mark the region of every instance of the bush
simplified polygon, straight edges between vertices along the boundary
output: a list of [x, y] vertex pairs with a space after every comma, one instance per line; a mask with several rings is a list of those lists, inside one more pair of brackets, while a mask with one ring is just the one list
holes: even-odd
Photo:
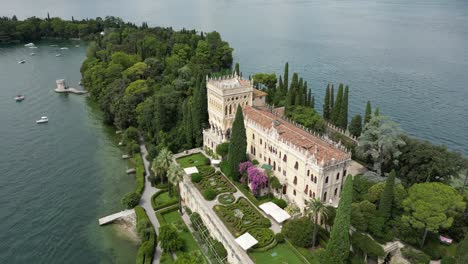
[[226, 257], [227, 257], [227, 252], [223, 244], [220, 242], [216, 240], [215, 239], [213, 243], [214, 249], [220, 258], [222, 259]]
[[412, 249], [408, 248], [403, 248], [401, 251], [403, 256], [411, 263], [414, 264], [426, 264], [430, 262], [430, 257], [424, 253], [422, 252], [416, 251]]
[[204, 165], [210, 165], [211, 164], [211, 160], [209, 158], [205, 158], [204, 161]]
[[456, 264], [455, 258], [450, 256], [445, 256], [447, 257], [443, 257], [441, 260], [441, 264]]
[[352, 242], [353, 249], [357, 249], [368, 254], [370, 256], [377, 257], [381, 257], [385, 255], [384, 249], [383, 249], [381, 245], [377, 243], [372, 239], [368, 236], [362, 233], [358, 232], [354, 232], [351, 238], [351, 244]]
[[169, 185], [168, 183], [163, 183], [162, 185], [159, 181], [159, 183], [157, 183], [156, 182], [155, 187], [162, 190], [164, 189], [168, 189]]
[[135, 155], [134, 158], [136, 165], [136, 180], [135, 193], [136, 193], [141, 196], [144, 190], [145, 180], [145, 172], [143, 163], [142, 159], [140, 155]]
[[216, 153], [222, 157], [223, 157], [224, 160], [224, 157], [226, 157], [229, 151], [229, 143], [227, 142], [226, 142], [219, 144], [216, 148]]
[[220, 165], [220, 170], [226, 175], [230, 175], [229, 171], [230, 169], [228, 168], [230, 168], [229, 164], [227, 160], [225, 160], [221, 162]]
[[273, 198], [272, 202], [279, 206], [282, 210], [283, 209], [287, 207], [287, 203], [284, 199], [274, 198]]
[[288, 238], [293, 244], [297, 246], [306, 248], [311, 246], [312, 244], [313, 231], [314, 227], [313, 223], [310, 219], [306, 217], [301, 218], [289, 220], [283, 225], [282, 232], [286, 238]]
[[138, 132], [138, 131], [135, 127], [129, 126], [125, 131], [123, 135], [124, 139], [124, 140], [129, 141], [133, 141], [137, 142], [139, 137]]
[[121, 204], [126, 207], [125, 208], [129, 209], [133, 208], [138, 205], [140, 199], [140, 195], [137, 194], [133, 192], [128, 192], [130, 193], [125, 194], [121, 200]]
[[204, 198], [209, 201], [213, 200], [213, 198], [214, 200], [217, 194], [216, 191], [211, 188], [207, 188], [209, 189], [206, 189], [203, 193]]
[[168, 252], [174, 252], [183, 248], [184, 246], [184, 240], [182, 239], [174, 226], [170, 224], [163, 224], [159, 229], [159, 233], [160, 245], [162, 250]]
[[254, 228], [247, 231], [259, 242], [254, 247], [258, 248], [264, 247], [274, 242], [275, 240], [275, 236], [272, 230], [271, 230], [267, 228]]
[[440, 259], [447, 254], [446, 246], [442, 245], [439, 241], [435, 240], [431, 240], [424, 246], [423, 251], [425, 253], [431, 257], [431, 259], [436, 260]]
[[155, 246], [157, 243], [157, 237], [154, 228], [147, 215], [144, 209], [140, 206], [136, 206], [135, 211], [137, 223], [137, 231], [141, 239], [142, 243], [139, 248], [137, 253], [136, 264], [150, 264], [152, 260], [154, 254]]
[[195, 173], [191, 175], [191, 181], [195, 183], [199, 183], [202, 179], [202, 177], [199, 173]]
[[259, 164], [258, 160], [254, 159], [253, 161], [252, 159], [252, 164], [255, 166]]
[[281, 233], [277, 233], [276, 235], [275, 233], [275, 238], [278, 243], [284, 243], [285, 241], [284, 235]]

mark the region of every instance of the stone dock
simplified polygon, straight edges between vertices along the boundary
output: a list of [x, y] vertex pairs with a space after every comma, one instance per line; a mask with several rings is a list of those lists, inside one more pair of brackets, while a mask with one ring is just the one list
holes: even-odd
[[69, 87], [66, 84], [65, 80], [63, 79], [58, 79], [60, 80], [56, 80], [57, 88], [54, 89], [55, 92], [60, 93], [65, 93], [82, 94], [86, 94], [87, 92], [87, 91]]

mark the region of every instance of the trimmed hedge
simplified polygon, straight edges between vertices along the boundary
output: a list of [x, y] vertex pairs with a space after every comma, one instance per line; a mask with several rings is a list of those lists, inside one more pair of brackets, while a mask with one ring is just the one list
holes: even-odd
[[144, 209], [140, 206], [136, 206], [135, 210], [137, 221], [137, 230], [142, 242], [138, 250], [137, 254], [136, 263], [139, 264], [148, 264], [152, 263], [153, 255], [154, 257], [155, 246], [157, 243], [157, 238], [156, 233], [153, 226], [148, 217]]
[[401, 251], [403, 256], [411, 263], [414, 264], [428, 264], [430, 261], [431, 260], [429, 256], [422, 252], [413, 250], [414, 249], [407, 248], [403, 248]]
[[211, 188], [210, 188], [203, 190], [203, 196], [206, 200], [211, 201], [215, 199], [213, 198], [215, 198], [217, 194], [215, 190]]
[[145, 184], [145, 171], [143, 162], [140, 154], [136, 154], [135, 156], [134, 154], [134, 158], [136, 166], [136, 182], [135, 193], [136, 193], [140, 196], [141, 196], [144, 190]]
[[195, 173], [191, 175], [191, 181], [194, 183], [198, 183], [202, 180], [202, 176], [199, 173]]
[[215, 172], [214, 168], [208, 165], [205, 165], [197, 167], [201, 176], [201, 180], [198, 182], [194, 182], [194, 184], [206, 200], [210, 201], [214, 199], [218, 194], [225, 193], [231, 193], [236, 192], [235, 187], [219, 172]]
[[169, 206], [174, 205], [178, 203], [178, 199], [176, 196], [172, 197], [170, 201], [163, 203], [158, 202], [157, 199], [158, 197], [164, 193], [166, 193], [169, 191], [165, 190], [161, 190], [152, 195], [151, 204], [153, 208], [155, 211]]
[[280, 199], [275, 197], [272, 200], [272, 202], [279, 206], [282, 210], [283, 209], [287, 207], [287, 203], [284, 199]]
[[284, 235], [281, 233], [277, 233], [276, 235], [275, 233], [275, 238], [278, 243], [284, 243], [285, 241]]
[[167, 223], [163, 216], [162, 215], [166, 213], [178, 210], [178, 204], [175, 205], [171, 206], [170, 206], [160, 210], [156, 211], [155, 216], [156, 214], [156, 218], [157, 218], [160, 225]]
[[257, 248], [261, 248], [267, 246], [271, 244], [275, 241], [275, 236], [273, 232], [273, 231], [268, 228], [254, 228], [247, 231], [259, 242], [253, 247]]

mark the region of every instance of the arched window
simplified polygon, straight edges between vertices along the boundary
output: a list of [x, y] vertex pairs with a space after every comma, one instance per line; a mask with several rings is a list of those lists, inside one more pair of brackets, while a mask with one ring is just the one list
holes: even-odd
[[340, 176], [340, 173], [337, 173], [336, 178], [336, 180], [339, 180]]
[[344, 178], [347, 174], [347, 170], [344, 170], [343, 175]]
[[225, 110], [225, 115], [229, 114], [228, 113], [228, 107], [226, 105]]
[[287, 162], [287, 158], [286, 154], [284, 154], [283, 159], [284, 162]]
[[308, 191], [308, 185], [306, 185], [304, 192], [306, 195]]
[[315, 192], [312, 193], [312, 198], [315, 199]]
[[252, 133], [252, 139], [255, 139], [255, 134]]
[[268, 164], [271, 165], [271, 160], [272, 159], [268, 158]]
[[283, 194], [286, 194], [287, 190], [287, 185], [284, 185], [283, 188]]
[[326, 202], [327, 198], [327, 193], [326, 191], [323, 195], [323, 201]]
[[337, 194], [338, 188], [335, 188], [334, 195], [336, 198]]
[[232, 109], [230, 104], [229, 109], [229, 115], [232, 114]]
[[314, 180], [314, 175], [312, 173], [311, 178], [312, 183]]
[[313, 191], [309, 190], [309, 197], [312, 197], [312, 192]]
[[294, 166], [294, 167], [297, 171], [298, 167], [298, 163], [297, 160]]
[[276, 170], [276, 162], [274, 160], [273, 165], [273, 170]]
[[293, 193], [294, 196], [296, 196], [296, 190], [294, 190]]
[[260, 137], [260, 146], [262, 143], [262, 139]]
[[295, 176], [293, 182], [293, 184], [297, 185], [297, 176]]
[[310, 172], [310, 170], [307, 170], [307, 176], [309, 176]]
[[329, 179], [328, 175], [325, 180], [325, 184], [327, 184]]

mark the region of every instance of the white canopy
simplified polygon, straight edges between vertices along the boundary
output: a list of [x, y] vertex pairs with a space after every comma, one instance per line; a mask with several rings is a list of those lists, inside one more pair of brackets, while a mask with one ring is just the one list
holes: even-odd
[[284, 210], [279, 207], [279, 206], [272, 202], [268, 202], [259, 206], [266, 214], [271, 216], [276, 222], [281, 223], [290, 218], [291, 216]]
[[258, 243], [258, 241], [251, 235], [247, 232], [246, 233], [234, 240], [245, 250], [247, 250]]
[[195, 167], [188, 167], [190, 168], [185, 168], [184, 171], [187, 175], [191, 175], [192, 174], [197, 173], [199, 172], [197, 168]]
[[212, 165], [219, 165], [221, 161], [221, 160], [212, 159], [211, 162]]

